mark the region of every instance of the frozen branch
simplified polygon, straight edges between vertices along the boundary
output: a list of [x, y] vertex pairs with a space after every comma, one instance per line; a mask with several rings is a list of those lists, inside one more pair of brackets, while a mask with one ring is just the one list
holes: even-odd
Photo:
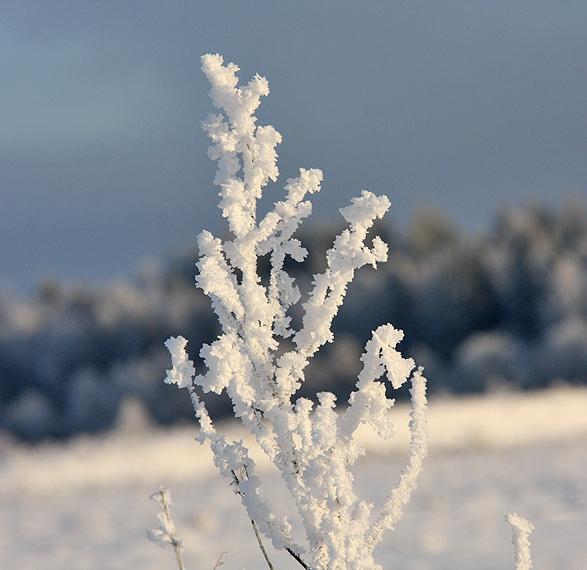
[[183, 549], [183, 545], [181, 540], [177, 538], [176, 533], [175, 525], [169, 513], [169, 505], [172, 504], [170, 491], [161, 487], [159, 491], [151, 495], [151, 499], [159, 503], [161, 507], [161, 511], [157, 516], [160, 522], [160, 528], [148, 531], [147, 535], [150, 540], [163, 548], [166, 544], [170, 544], [174, 550], [179, 570], [184, 570], [184, 567], [181, 555]]
[[516, 570], [532, 570], [532, 564], [531, 557], [529, 536], [534, 527], [528, 520], [516, 514], [508, 514], [506, 517], [507, 522], [512, 526], [512, 543], [514, 546], [514, 554], [516, 566]]
[[[269, 91], [266, 79], [256, 76], [245, 86], [239, 88], [235, 64], [224, 65], [221, 55], [203, 56], [203, 69], [212, 86], [211, 97], [218, 112], [202, 123], [212, 142], [208, 155], [219, 164], [214, 182], [220, 189], [220, 206], [233, 237], [224, 241], [207, 232], [200, 233], [197, 284], [210, 298], [223, 330], [216, 340], [199, 351], [207, 370], [198, 376], [185, 350], [187, 341], [182, 337], [168, 339], [166, 345], [171, 352], [173, 368], [168, 372], [166, 382], [188, 388], [200, 426], [200, 441], [209, 441], [216, 465], [241, 497], [267, 561], [260, 534], [270, 538], [275, 548], [287, 550], [306, 570], [375, 570], [372, 551], [385, 530], [396, 524], [413, 491], [427, 447], [425, 380], [420, 369], [413, 373], [414, 361], [402, 357], [395, 347], [404, 334], [387, 325], [378, 328], [365, 348], [362, 371], [345, 413], [338, 413], [334, 394], [326, 392], [317, 395], [318, 404], [296, 396], [309, 361], [324, 344], [333, 341], [332, 324], [357, 269], [387, 261], [387, 245], [377, 236], [367, 245], [368, 230], [389, 209], [389, 198], [364, 191], [340, 212], [348, 224], [326, 255], [326, 271], [315, 276], [310, 292], [302, 303], [303, 315], [300, 330], [292, 329], [288, 310], [302, 299], [292, 277], [283, 268], [288, 257], [301, 262], [308, 253], [294, 236], [300, 222], [312, 212], [307, 196], [320, 190], [322, 171], [301, 169], [298, 177], [287, 180], [284, 197], [259, 222], [256, 207], [265, 186], [278, 178], [276, 146], [282, 137], [272, 126], [257, 126], [254, 112]], [[394, 402], [386, 397], [385, 378], [397, 389], [412, 378], [412, 438], [408, 463], [379, 513], [354, 495], [351, 467], [362, 452], [353, 440], [359, 424], [369, 422], [382, 437], [392, 437], [392, 427], [387, 416]], [[294, 541], [288, 519], [275, 517], [260, 496], [261, 482], [254, 472], [254, 464], [242, 442], [229, 442], [217, 432], [202, 401], [197, 397], [196, 385], [206, 392], [226, 392], [232, 401], [234, 413], [252, 433], [263, 450], [279, 470], [297, 506], [306, 534], [304, 548]], [[268, 282], [262, 283], [257, 270], [260, 256], [268, 256], [271, 268]], [[294, 343], [286, 348], [282, 340], [290, 337]]]

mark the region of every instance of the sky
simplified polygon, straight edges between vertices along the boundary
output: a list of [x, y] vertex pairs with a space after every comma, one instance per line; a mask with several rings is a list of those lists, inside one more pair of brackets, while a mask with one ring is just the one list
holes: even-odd
[[241, 81], [247, 83], [256, 72], [268, 79], [271, 92], [258, 109], [259, 124], [272, 124], [284, 137], [278, 148], [280, 179], [266, 190], [269, 200], [280, 199], [285, 179], [296, 175], [300, 167], [324, 170], [323, 191], [314, 198], [313, 223], [339, 222], [338, 210], [364, 189], [389, 195], [392, 205], [386, 220], [394, 227], [406, 231], [421, 208], [432, 208], [470, 235], [487, 231], [499, 210], [539, 203], [555, 207], [587, 195], [587, 3], [580, 1], [366, 1], [356, 0], [158, 1], [4, 0], [0, 6], [0, 241], [0, 289], [27, 295], [47, 278], [98, 284], [134, 275], [142, 264], [188, 248], [203, 228], [220, 234], [226, 229], [217, 206], [217, 190], [212, 183], [215, 167], [206, 155], [208, 142], [199, 124], [213, 109], [199, 61], [203, 53], [219, 53], [239, 66]]

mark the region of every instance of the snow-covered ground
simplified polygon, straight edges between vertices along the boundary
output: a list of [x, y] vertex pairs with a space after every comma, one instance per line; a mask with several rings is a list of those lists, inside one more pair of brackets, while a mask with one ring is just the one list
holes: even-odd
[[[34, 448], [20, 447], [6, 440], [0, 440], [0, 568], [10, 570], [152, 570], [157, 569], [176, 570], [172, 548], [161, 549], [147, 540], [146, 530], [157, 526], [158, 505], [148, 498], [162, 484], [173, 492], [172, 514], [185, 545], [184, 560], [187, 570], [212, 570], [219, 556], [225, 552], [222, 570], [259, 569], [266, 567], [243, 509], [226, 481], [217, 474], [207, 449], [194, 442], [194, 427], [162, 431], [147, 426], [136, 406], [128, 406], [119, 430], [103, 438], [80, 438], [65, 445], [47, 444]], [[531, 537], [535, 570], [584, 570], [587, 566], [587, 388], [559, 388], [532, 394], [507, 393], [457, 399], [435, 399], [430, 404], [431, 449], [418, 488], [395, 531], [389, 532], [375, 554], [384, 569], [421, 570], [501, 570], [514, 568], [510, 528], [503, 517], [513, 511], [531, 520], [535, 527]], [[382, 442], [366, 430], [359, 434], [368, 454], [356, 466], [357, 493], [374, 502], [381, 501], [398, 478], [407, 450], [407, 408], [402, 405], [393, 410], [397, 436], [389, 442]], [[265, 494], [277, 509], [291, 511], [277, 474], [259, 457], [259, 471], [267, 484]], [[293, 559], [266, 546], [276, 570], [301, 568]], [[235, 426], [226, 428], [243, 438]]]

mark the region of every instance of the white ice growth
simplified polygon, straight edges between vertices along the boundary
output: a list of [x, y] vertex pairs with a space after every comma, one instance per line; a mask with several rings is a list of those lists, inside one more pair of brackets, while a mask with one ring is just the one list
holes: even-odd
[[175, 525], [170, 516], [169, 507], [172, 503], [170, 491], [161, 487], [159, 491], [152, 494], [151, 499], [159, 503], [161, 507], [161, 512], [157, 515], [160, 525], [159, 529], [152, 529], [147, 532], [147, 538], [159, 546], [163, 547], [168, 544], [172, 546], [174, 550], [179, 570], [184, 570], [184, 566], [182, 560], [181, 553], [183, 549], [183, 542], [177, 538]]
[[[256, 126], [255, 110], [269, 91], [267, 80], [256, 75], [247, 86], [238, 87], [237, 66], [223, 63], [221, 55], [203, 56], [203, 69], [212, 86], [211, 97], [220, 114], [210, 115], [203, 125], [213, 143], [208, 156], [219, 163], [214, 183], [220, 187], [220, 205], [234, 239], [223, 241], [205, 231], [200, 234], [197, 284], [210, 298], [224, 331], [217, 340], [199, 351], [208, 371], [198, 376], [185, 351], [187, 341], [181, 337], [169, 339], [166, 344], [171, 353], [173, 366], [165, 381], [188, 388], [201, 426], [199, 440], [209, 440], [218, 467], [234, 484], [251, 519], [277, 549], [287, 549], [304, 568], [315, 570], [371, 570], [378, 568], [371, 555], [384, 530], [394, 527], [416, 484], [427, 446], [425, 379], [419, 369], [412, 375], [411, 445], [409, 459], [398, 484], [378, 511], [354, 495], [351, 466], [364, 451], [354, 443], [354, 434], [361, 424], [370, 423], [384, 439], [393, 435], [388, 413], [394, 402], [386, 398], [383, 376], [397, 389], [410, 378], [415, 362], [402, 357], [395, 347], [404, 334], [387, 324], [375, 330], [362, 358], [363, 368], [345, 413], [336, 412], [334, 394], [318, 393], [318, 405], [296, 395], [310, 358], [327, 342], [334, 342], [331, 325], [356, 270], [365, 265], [376, 265], [387, 260], [387, 247], [378, 236], [366, 245], [367, 231], [389, 209], [389, 198], [364, 191], [340, 212], [350, 226], [338, 236], [327, 254], [327, 270], [315, 276], [311, 290], [304, 303], [302, 327], [293, 331], [287, 310], [301, 299], [300, 292], [283, 266], [287, 255], [300, 262], [308, 253], [293, 236], [300, 222], [311, 213], [311, 205], [304, 197], [320, 190], [322, 171], [301, 169], [297, 178], [287, 180], [285, 200], [276, 202], [272, 210], [258, 221], [256, 206], [266, 184], [278, 178], [276, 146], [282, 138], [272, 126]], [[294, 500], [306, 531], [306, 549], [294, 540], [288, 519], [275, 517], [260, 497], [260, 481], [254, 474], [254, 464], [242, 442], [229, 442], [216, 430], [202, 401], [197, 397], [195, 386], [218, 393], [226, 390], [233, 403], [234, 413], [247, 426], [271, 461], [277, 466]], [[267, 285], [262, 283], [257, 270], [259, 256], [269, 255], [271, 269]]]
[[512, 526], [512, 532], [513, 536], [512, 543], [514, 546], [514, 553], [516, 566], [515, 570], [532, 570], [532, 565], [530, 547], [529, 536], [534, 527], [528, 520], [516, 514], [508, 514], [506, 517], [507, 522]]
[[187, 387], [191, 384], [191, 379], [195, 373], [195, 369], [192, 362], [187, 358], [187, 354], [184, 347], [187, 345], [187, 339], [180, 337], [168, 339], [165, 344], [171, 355], [173, 368], [168, 372], [165, 382], [171, 384], [175, 383], [180, 387]]

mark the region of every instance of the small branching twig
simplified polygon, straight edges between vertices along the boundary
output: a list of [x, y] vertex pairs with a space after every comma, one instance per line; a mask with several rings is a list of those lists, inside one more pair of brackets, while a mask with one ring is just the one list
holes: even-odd
[[270, 569], [270, 570], [274, 570], [274, 568], [271, 562], [265, 549], [258, 531], [257, 525], [253, 519], [250, 519], [254, 530], [254, 532], [260, 548], [265, 559]]
[[227, 552], [223, 552], [219, 557], [214, 567], [213, 566], [213, 570], [217, 570], [220, 566], [224, 564], [225, 563], [221, 560], [228, 554]]
[[[262, 553], [270, 569], [271, 570], [275, 570], [268, 556], [266, 549], [265, 549], [260, 536], [257, 525], [253, 519], [249, 516], [256, 538]], [[234, 492], [242, 497], [244, 495], [240, 489], [240, 480], [234, 470], [231, 471], [233, 478], [232, 484], [236, 487]], [[246, 466], [244, 471], [246, 475]]]
[[[253, 527], [257, 541], [270, 570], [275, 570], [270, 560], [262, 542], [258, 529], [257, 525], [253, 519], [249, 517]], [[302, 560], [300, 556], [295, 553], [291, 548], [286, 547], [286, 551], [306, 570], [310, 570], [309, 566]], [[231, 470], [233, 478], [232, 484], [235, 486], [235, 493], [242, 497], [243, 493], [241, 492], [239, 487], [240, 481], [234, 470]], [[246, 468], [245, 471], [246, 474]]]
[[[177, 538], [176, 533], [175, 525], [169, 514], [169, 505], [172, 504], [170, 491], [161, 487], [159, 491], [152, 494], [151, 499], [161, 504], [162, 512], [158, 513], [157, 517], [160, 521], [160, 525], [159, 529], [152, 529], [148, 531], [147, 535], [150, 540], [163, 548], [166, 544], [171, 544], [175, 553], [179, 570], [185, 570], [181, 556], [181, 552], [183, 545], [181, 539]], [[215, 570], [221, 563], [220, 558], [215, 567]]]

